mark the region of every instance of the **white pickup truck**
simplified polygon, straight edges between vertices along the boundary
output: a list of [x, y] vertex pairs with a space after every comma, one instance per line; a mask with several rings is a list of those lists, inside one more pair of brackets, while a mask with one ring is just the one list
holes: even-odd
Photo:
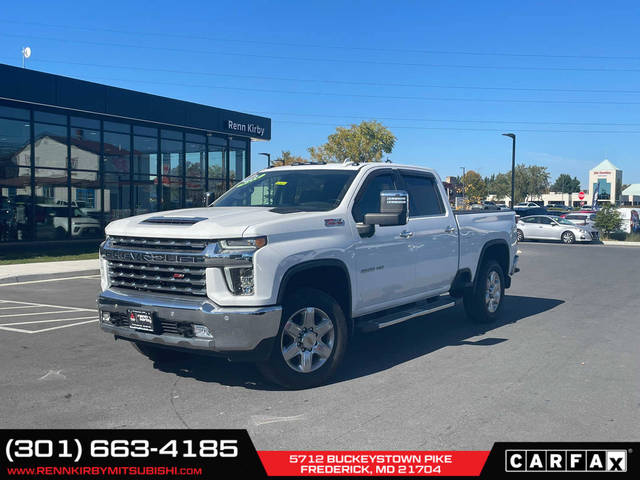
[[409, 319], [452, 307], [461, 299], [469, 318], [479, 322], [492, 322], [500, 313], [506, 288], [517, 270], [517, 237], [514, 211], [452, 212], [439, 176], [431, 169], [383, 163], [290, 166], [265, 169], [247, 178], [207, 207], [141, 215], [112, 222], [106, 229], [107, 238], [100, 248], [101, 290], [99, 297], [100, 327], [117, 338], [132, 341], [138, 350], [157, 361], [177, 351], [203, 353], [256, 362], [267, 378], [287, 388], [305, 388], [324, 383], [344, 358], [349, 338], [359, 332], [381, 329]]

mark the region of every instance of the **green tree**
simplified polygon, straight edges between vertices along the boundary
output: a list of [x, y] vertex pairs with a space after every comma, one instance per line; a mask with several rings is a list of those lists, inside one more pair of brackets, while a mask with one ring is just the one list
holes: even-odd
[[502, 200], [506, 197], [510, 196], [511, 192], [511, 185], [510, 172], [508, 173], [499, 173], [489, 178], [487, 185], [488, 194], [495, 195], [498, 200]]
[[347, 159], [358, 163], [380, 161], [384, 153], [390, 154], [396, 142], [396, 137], [387, 127], [376, 121], [364, 121], [357, 125], [353, 124], [350, 128], [338, 127], [335, 133], [329, 135], [327, 142], [319, 147], [312, 147], [307, 150], [314, 161], [325, 162], [343, 162]]
[[[569, 174], [560, 174], [554, 183], [551, 187], [551, 191], [562, 193], [571, 194], [576, 193], [580, 191], [580, 181], [575, 177], [572, 178]], [[571, 202], [569, 200], [569, 206], [571, 206]]]
[[300, 156], [294, 155], [289, 151], [285, 151], [283, 150], [279, 156], [272, 162], [272, 166], [277, 166], [290, 165], [296, 163], [307, 163], [309, 161]]
[[596, 217], [594, 223], [596, 228], [602, 232], [604, 237], [609, 237], [610, 234], [620, 229], [622, 225], [622, 218], [618, 209], [613, 205], [609, 203], [605, 203], [600, 210], [596, 213]]
[[470, 169], [462, 178], [462, 181], [464, 185], [465, 195], [472, 203], [482, 203], [485, 199], [487, 195], [487, 186], [480, 174]]
[[[515, 181], [514, 204], [525, 200], [530, 197], [533, 198], [538, 198], [544, 193], [548, 192], [549, 188], [549, 179], [550, 175], [546, 167], [532, 165], [527, 167], [523, 164], [518, 164], [515, 170]], [[508, 174], [510, 179], [510, 171]]]

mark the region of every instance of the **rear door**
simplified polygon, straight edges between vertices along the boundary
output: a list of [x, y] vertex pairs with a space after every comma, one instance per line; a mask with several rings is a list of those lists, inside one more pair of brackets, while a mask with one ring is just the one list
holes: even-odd
[[457, 224], [452, 211], [446, 208], [444, 202], [437, 179], [431, 174], [424, 172], [408, 170], [401, 170], [403, 189], [409, 193], [409, 220], [406, 226], [406, 230], [410, 235], [410, 253], [415, 269], [415, 282], [412, 293], [418, 295], [422, 294], [429, 296], [440, 294], [449, 290], [458, 268], [458, 231]]
[[[406, 297], [410, 295], [411, 289], [414, 283], [415, 268], [410, 254], [410, 239], [402, 233], [406, 230], [406, 225], [381, 227], [376, 224], [374, 235], [368, 238], [360, 238], [356, 241], [357, 289], [357, 299], [354, 310], [358, 315], [406, 303]], [[352, 209], [352, 216], [356, 223], [362, 223], [366, 213], [380, 213], [380, 192], [384, 190], [394, 190], [398, 188], [396, 181], [399, 175], [391, 169], [380, 169], [372, 172], [368, 175], [356, 196]]]
[[534, 239], [539, 238], [540, 233], [538, 228], [537, 217], [533, 216], [523, 217], [520, 219], [521, 225], [520, 223], [519, 227], [523, 232], [525, 239]]

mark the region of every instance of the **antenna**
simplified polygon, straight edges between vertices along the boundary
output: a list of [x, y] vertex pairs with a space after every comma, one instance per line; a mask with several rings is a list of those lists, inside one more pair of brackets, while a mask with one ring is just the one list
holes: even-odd
[[22, 67], [25, 68], [25, 59], [29, 58], [31, 55], [31, 48], [27, 46], [22, 48]]

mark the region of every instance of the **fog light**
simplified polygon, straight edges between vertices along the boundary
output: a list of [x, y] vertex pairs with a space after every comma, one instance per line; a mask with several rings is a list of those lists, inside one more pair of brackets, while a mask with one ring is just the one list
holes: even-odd
[[225, 267], [225, 274], [230, 291], [235, 295], [253, 295], [254, 291], [254, 284], [253, 267]]
[[195, 337], [204, 338], [213, 338], [213, 336], [207, 327], [203, 325], [194, 324], [193, 327], [193, 332]]
[[102, 311], [101, 314], [101, 319], [103, 323], [111, 323], [110, 316], [111, 318], [111, 316], [110, 312]]
[[248, 268], [246, 269], [242, 269], [240, 273], [240, 284], [242, 295], [252, 295], [254, 292], [253, 268]]

